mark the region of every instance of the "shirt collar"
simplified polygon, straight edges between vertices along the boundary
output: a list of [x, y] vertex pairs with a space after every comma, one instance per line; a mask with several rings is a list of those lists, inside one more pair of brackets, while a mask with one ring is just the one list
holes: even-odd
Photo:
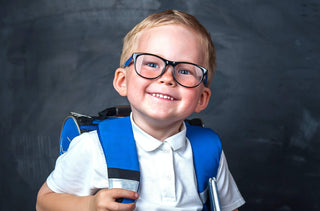
[[165, 142], [167, 142], [171, 147], [174, 151], [178, 150], [186, 145], [186, 127], [184, 121], [182, 126], [181, 131], [169, 137], [163, 141], [163, 142], [153, 137], [145, 132], [134, 123], [131, 113], [130, 117], [134, 138], [136, 142], [143, 150], [148, 151], [153, 151], [157, 149]]

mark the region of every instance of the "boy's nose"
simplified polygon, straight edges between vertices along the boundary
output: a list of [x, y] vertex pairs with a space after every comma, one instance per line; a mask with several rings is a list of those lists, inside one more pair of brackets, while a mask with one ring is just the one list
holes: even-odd
[[158, 79], [160, 83], [163, 83], [170, 86], [176, 86], [177, 83], [176, 82], [173, 76], [173, 67], [170, 65], [168, 65], [165, 70], [163, 74], [158, 78], [160, 79]]

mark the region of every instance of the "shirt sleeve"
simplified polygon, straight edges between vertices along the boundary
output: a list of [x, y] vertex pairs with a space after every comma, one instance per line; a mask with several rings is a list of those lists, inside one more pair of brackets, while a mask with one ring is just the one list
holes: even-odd
[[223, 151], [222, 150], [217, 176], [217, 185], [220, 202], [221, 208], [222, 211], [230, 211], [236, 209], [244, 204], [245, 202], [241, 194], [238, 189], [236, 184], [228, 168], [228, 165]]
[[98, 191], [99, 189], [108, 187], [108, 183], [107, 166], [102, 148], [96, 131], [85, 133], [73, 139], [69, 147], [68, 151], [59, 157], [56, 162], [55, 168], [47, 179], [48, 187], [53, 191], [59, 193], [67, 193], [79, 196], [91, 195]]

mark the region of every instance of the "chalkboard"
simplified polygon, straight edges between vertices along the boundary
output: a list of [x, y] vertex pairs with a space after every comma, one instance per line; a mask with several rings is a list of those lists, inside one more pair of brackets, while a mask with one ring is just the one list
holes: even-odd
[[211, 34], [217, 50], [217, 71], [211, 88], [213, 95], [208, 108], [197, 116], [203, 119], [206, 126], [212, 128], [220, 134], [230, 169], [246, 202], [240, 210], [318, 210], [320, 206], [320, 157], [319, 153], [320, 141], [320, 82], [320, 38], [320, 2], [315, 0], [252, 1], [248, 0], [236, 1], [203, 0], [139, 1], [106, 1], [96, 0], [38, 1], [34, 0], [24, 1], [13, 0], [0, 2], [0, 49], [1, 93], [0, 165], [1, 171], [0, 210], [35, 210], [35, 205], [37, 192], [54, 167], [58, 152], [59, 131], [64, 117], [71, 111], [93, 115], [107, 107], [128, 103], [113, 90], [112, 83], [114, 71], [119, 65], [123, 36], [138, 22], [151, 13], [164, 10], [169, 8], [183, 10], [196, 16]]

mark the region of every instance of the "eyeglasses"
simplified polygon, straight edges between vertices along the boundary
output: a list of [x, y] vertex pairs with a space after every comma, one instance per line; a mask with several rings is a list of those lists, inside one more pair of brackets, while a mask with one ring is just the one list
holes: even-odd
[[171, 65], [173, 68], [172, 74], [175, 81], [183, 87], [192, 88], [197, 87], [203, 80], [205, 85], [207, 84], [207, 74], [208, 70], [196, 64], [191, 63], [187, 62], [180, 62], [170, 61], [156, 55], [147, 53], [134, 53], [125, 63], [123, 67], [127, 67], [131, 64], [132, 60], [133, 60], [136, 73], [140, 76], [147, 79], [155, 79], [160, 77], [165, 73], [167, 65]]

